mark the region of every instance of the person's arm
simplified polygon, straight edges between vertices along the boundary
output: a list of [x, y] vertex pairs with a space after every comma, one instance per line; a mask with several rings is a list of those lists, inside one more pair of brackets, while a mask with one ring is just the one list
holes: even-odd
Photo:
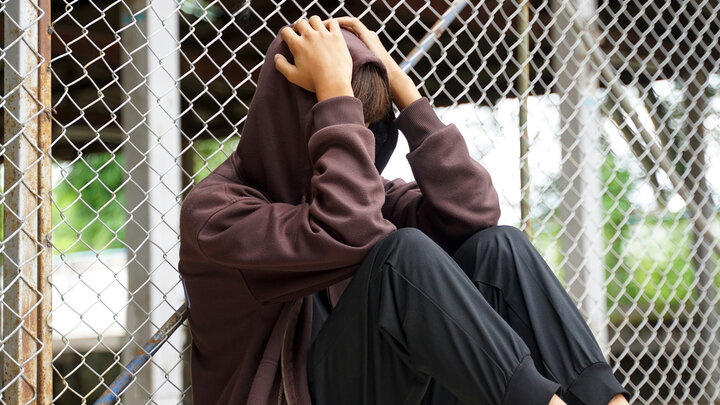
[[374, 166], [374, 138], [372, 132], [364, 126], [361, 100], [351, 96], [336, 96], [317, 103], [313, 108], [314, 125], [317, 129], [308, 144], [313, 165], [319, 174], [311, 178], [318, 195], [309, 203], [293, 204], [271, 202], [260, 192], [242, 184], [226, 182], [193, 190], [181, 206], [181, 231], [196, 235], [195, 243], [207, 262], [237, 268], [242, 272], [252, 293], [258, 301], [285, 301], [312, 293], [351, 276], [355, 265], [359, 264], [375, 243], [396, 228], [382, 217], [381, 208], [385, 198], [382, 180]]
[[327, 30], [318, 16], [312, 16], [308, 21], [300, 19], [293, 28], [285, 27], [279, 33], [293, 54], [294, 66], [283, 57], [275, 58], [275, 66], [290, 82], [316, 93], [318, 101], [311, 110], [314, 130], [308, 142], [309, 156], [315, 173], [310, 180], [316, 195], [311, 200], [297, 205], [270, 201], [259, 191], [245, 185], [219, 180], [212, 186], [193, 190], [183, 204], [181, 212], [181, 232], [195, 236], [195, 242], [205, 261], [240, 270], [251, 293], [259, 302], [282, 302], [318, 291], [352, 275], [357, 266], [378, 240], [395, 229], [392, 223], [383, 218], [381, 210], [385, 197], [382, 180], [374, 165], [374, 134], [364, 124], [362, 102], [354, 96], [351, 88], [352, 60], [338, 25], [333, 23]]
[[385, 49], [376, 33], [368, 28], [356, 17], [340, 17], [326, 22], [334, 21], [351, 30], [382, 60], [387, 70], [394, 102], [401, 111], [395, 123], [408, 140], [410, 152], [407, 156], [417, 182], [407, 183], [399, 179], [385, 183], [387, 198], [382, 212], [398, 227], [409, 226], [421, 229], [444, 248], [451, 250], [476, 231], [497, 224], [500, 212], [497, 194], [486, 169], [471, 157], [461, 133], [454, 124], [445, 125], [438, 118], [427, 98], [421, 96], [411, 78], [403, 71]]
[[483, 166], [470, 156], [467, 146], [458, 128], [454, 124], [444, 125], [434, 111], [427, 98], [423, 97], [406, 106], [396, 119], [396, 124], [406, 137], [411, 148], [407, 156], [416, 181], [408, 183], [400, 179], [385, 181], [386, 199], [383, 209], [384, 215], [398, 227], [411, 226], [421, 229], [440, 245], [451, 252], [465, 239], [481, 229], [497, 225], [500, 214], [498, 196], [488, 172]]

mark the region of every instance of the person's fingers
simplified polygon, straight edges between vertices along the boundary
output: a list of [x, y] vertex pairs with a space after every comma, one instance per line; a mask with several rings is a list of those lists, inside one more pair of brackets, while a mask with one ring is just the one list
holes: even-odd
[[288, 25], [280, 30], [280, 34], [281, 38], [288, 46], [292, 52], [295, 47], [296, 41], [300, 38], [298, 34], [293, 30]]
[[337, 18], [337, 21], [340, 26], [347, 28], [353, 31], [356, 35], [361, 36], [370, 30], [356, 17], [343, 16]]
[[330, 29], [331, 26], [337, 24], [339, 28], [338, 19], [338, 17], [333, 17], [325, 20], [323, 20], [323, 22], [326, 27], [326, 28]]
[[282, 74], [290, 81], [293, 82], [292, 78], [294, 78], [296, 74], [297, 68], [293, 65], [281, 54], [276, 54], [274, 57], [275, 65], [276, 69]]
[[315, 15], [314, 15], [310, 17], [308, 21], [312, 28], [318, 31], [327, 31], [327, 30], [319, 16]]
[[335, 18], [340, 26], [353, 32], [358, 37], [378, 56], [382, 58], [387, 52], [381, 42], [376, 32], [369, 29], [356, 17], [347, 17], [346, 16]]
[[333, 33], [340, 33], [340, 26], [336, 20], [335, 18], [330, 18], [326, 20], [323, 20], [323, 23], [328, 30], [329, 31]]
[[335, 19], [328, 19], [330, 20], [326, 20], [325, 24], [328, 30], [333, 33], [339, 33], [340, 31], [340, 27], [338, 23]]
[[309, 31], [313, 29], [305, 18], [300, 18], [294, 25], [293, 29], [298, 32], [301, 36]]

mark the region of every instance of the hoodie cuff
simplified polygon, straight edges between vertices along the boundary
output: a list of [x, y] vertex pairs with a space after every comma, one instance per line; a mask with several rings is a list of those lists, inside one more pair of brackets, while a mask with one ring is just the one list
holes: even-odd
[[419, 99], [414, 101], [403, 109], [395, 120], [395, 124], [399, 130], [403, 133], [407, 140], [411, 151], [421, 144], [426, 137], [431, 134], [447, 126], [439, 119], [427, 98], [423, 96]]
[[312, 108], [312, 117], [316, 132], [325, 127], [338, 124], [352, 124], [356, 123], [365, 126], [362, 101], [356, 97], [344, 95], [340, 96], [331, 97], [316, 103]]

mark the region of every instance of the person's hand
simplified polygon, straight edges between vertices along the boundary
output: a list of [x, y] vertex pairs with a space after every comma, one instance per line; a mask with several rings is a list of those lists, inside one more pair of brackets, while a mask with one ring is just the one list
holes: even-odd
[[318, 16], [312, 15], [309, 20], [301, 19], [294, 24], [293, 28], [285, 27], [280, 32], [281, 39], [288, 45], [294, 59], [294, 65], [290, 63], [282, 54], [275, 54], [275, 68], [291, 82], [307, 90], [316, 93], [318, 101], [336, 96], [345, 95], [354, 96], [351, 84], [353, 66], [352, 59], [339, 26], [337, 22], [331, 22], [326, 26]]
[[411, 78], [404, 72], [387, 51], [381, 42], [377, 33], [369, 29], [356, 17], [344, 16], [324, 20], [323, 22], [327, 27], [336, 22], [341, 27], [348, 29], [361, 39], [370, 50], [382, 61], [386, 68], [393, 98], [393, 100], [400, 110], [404, 109], [407, 105], [422, 97]]

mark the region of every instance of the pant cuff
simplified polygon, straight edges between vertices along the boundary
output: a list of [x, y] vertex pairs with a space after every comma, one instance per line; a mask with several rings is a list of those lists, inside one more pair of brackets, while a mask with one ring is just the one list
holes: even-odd
[[618, 394], [623, 394], [629, 402], [630, 394], [617, 380], [613, 375], [611, 367], [605, 362], [600, 363], [596, 363], [584, 369], [574, 381], [570, 385], [566, 391], [564, 401], [569, 405], [607, 405], [610, 400]]
[[509, 405], [526, 404], [530, 405], [537, 404], [547, 405], [554, 394], [561, 388], [560, 384], [547, 379], [540, 374], [535, 367], [531, 357], [528, 355], [522, 359], [521, 363], [516, 368], [507, 385], [502, 403]]

